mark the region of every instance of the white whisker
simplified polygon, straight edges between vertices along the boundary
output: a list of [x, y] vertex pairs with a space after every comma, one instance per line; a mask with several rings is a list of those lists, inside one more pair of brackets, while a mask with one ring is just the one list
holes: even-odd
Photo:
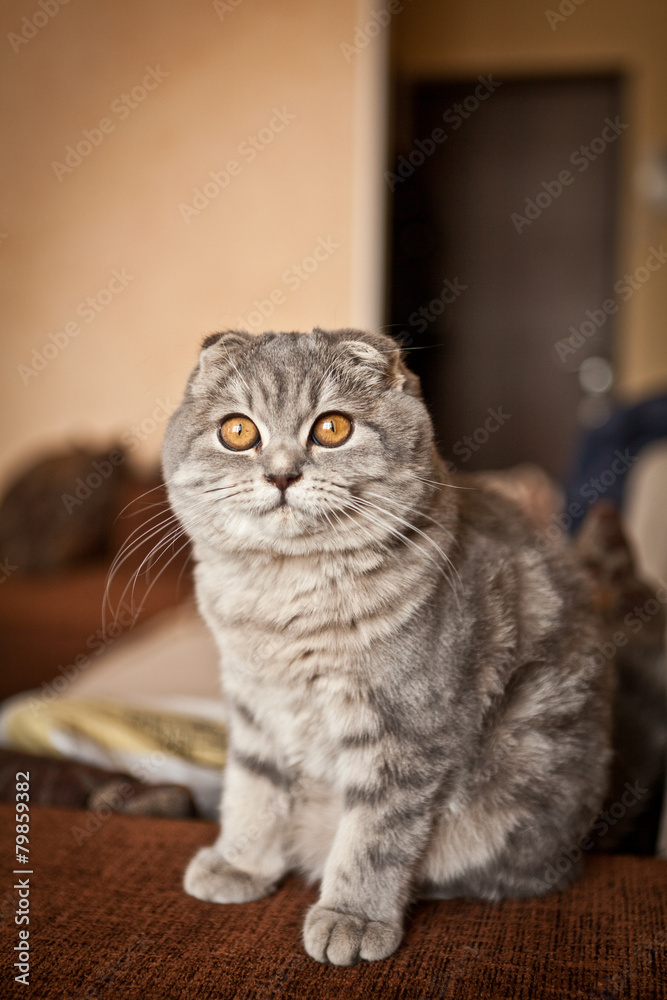
[[429, 485], [432, 485], [436, 487], [443, 487], [452, 489], [456, 489], [478, 491], [479, 487], [471, 487], [436, 481], [428, 479], [406, 469], [407, 474], [412, 478]]
[[241, 374], [238, 368], [232, 359], [227, 347], [223, 341], [222, 345], [224, 349], [228, 359], [229, 363], [238, 376], [241, 381], [246, 387], [249, 393], [252, 394], [249, 386], [245, 379]]
[[[382, 527], [392, 537], [399, 539], [406, 544], [412, 547], [434, 565], [439, 572], [451, 583], [451, 581], [445, 570], [429, 552], [425, 550], [398, 528], [383, 521], [368, 510], [353, 503], [350, 505], [360, 516], [365, 517], [371, 524]], [[373, 539], [377, 542], [377, 536], [373, 534]]]
[[[166, 489], [165, 484], [161, 482], [160, 484], [144, 492], [138, 497], [134, 498], [125, 505], [114, 520], [117, 521], [121, 518], [125, 511], [134, 504], [137, 503], [145, 497], [154, 492], [161, 489]], [[164, 501], [160, 501], [158, 502], [166, 504], [169, 502], [165, 499]], [[142, 510], [147, 508], [141, 508]]]
[[[412, 522], [395, 514], [384, 507], [373, 503], [365, 498], [356, 496], [355, 501], [369, 506], [394, 519], [401, 523], [410, 530], [414, 531], [422, 537], [432, 545], [461, 584], [460, 576], [450, 558], [432, 537]], [[427, 515], [423, 514], [424, 518], [434, 521], [432, 522], [440, 527], [439, 523]], [[457, 592], [450, 577], [450, 582], [455, 592]], [[406, 541], [412, 541], [404, 535]], [[386, 499], [384, 496], [379, 499]], [[376, 493], [371, 495], [378, 496]]]

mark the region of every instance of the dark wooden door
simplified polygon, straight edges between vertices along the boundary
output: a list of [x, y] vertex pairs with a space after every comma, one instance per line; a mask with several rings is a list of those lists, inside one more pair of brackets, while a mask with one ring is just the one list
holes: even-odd
[[401, 84], [397, 89], [395, 159], [385, 179], [392, 190], [393, 221], [390, 260], [389, 328], [413, 349], [409, 362], [421, 377], [444, 455], [464, 469], [502, 468], [527, 459], [561, 477], [569, 465], [582, 397], [577, 370], [588, 354], [610, 356], [616, 310], [614, 242], [619, 154], [627, 124], [619, 116], [621, 85], [618, 77], [505, 81], [487, 77], [469, 81]]

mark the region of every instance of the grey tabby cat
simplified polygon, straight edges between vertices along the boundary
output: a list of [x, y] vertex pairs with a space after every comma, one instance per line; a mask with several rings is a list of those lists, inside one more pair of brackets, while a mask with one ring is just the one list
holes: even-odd
[[221, 833], [215, 845], [199, 850], [185, 873], [185, 889], [200, 899], [228, 903], [257, 899], [271, 892], [290, 868], [321, 881], [320, 898], [305, 917], [304, 946], [311, 957], [340, 965], [388, 957], [400, 943], [405, 907], [413, 897], [522, 897], [562, 888], [578, 873], [575, 864], [552, 885], [544, 872], [589, 830], [604, 797], [610, 753], [610, 679], [608, 667], [592, 655], [595, 634], [585, 586], [563, 553], [543, 553], [533, 543], [534, 534], [517, 508], [491, 490], [452, 480], [434, 446], [432, 426], [416, 381], [390, 337], [351, 330], [315, 331], [310, 333], [220, 334], [207, 337], [180, 407], [170, 421], [164, 448], [164, 467], [172, 507], [194, 542], [198, 602], [221, 650], [223, 687], [230, 705], [230, 744], [221, 809]]

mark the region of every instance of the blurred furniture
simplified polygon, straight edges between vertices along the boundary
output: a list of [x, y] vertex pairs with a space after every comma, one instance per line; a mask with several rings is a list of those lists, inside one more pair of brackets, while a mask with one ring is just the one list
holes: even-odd
[[118, 510], [125, 511], [115, 520], [109, 539], [109, 555], [80, 563], [57, 572], [24, 574], [12, 570], [0, 583], [0, 700], [20, 691], [35, 688], [60, 676], [66, 676], [79, 656], [93, 664], [100, 652], [131, 626], [135, 613], [141, 608], [137, 621], [144, 621], [163, 609], [180, 603], [191, 591], [190, 576], [186, 566], [187, 551], [183, 551], [167, 566], [167, 561], [178, 548], [167, 550], [148, 572], [146, 566], [132, 588], [133, 575], [140, 567], [156, 538], [139, 547], [120, 568], [112, 583], [109, 594], [112, 610], [106, 607], [107, 632], [103, 634], [103, 610], [108, 572], [113, 558], [134, 531], [138, 534], [156, 511], [167, 510], [164, 491], [155, 479], [147, 483], [131, 481], [125, 485]]
[[625, 524], [630, 538], [634, 545], [639, 564], [648, 578], [667, 587], [667, 439], [647, 445], [628, 476], [627, 495], [625, 499]]
[[[600, 499], [609, 500], [622, 510], [627, 502], [626, 485], [636, 479], [633, 492], [640, 500], [644, 508], [648, 505], [655, 509], [657, 500], [662, 502], [650, 527], [658, 531], [662, 542], [667, 528], [664, 500], [664, 475], [653, 471], [665, 465], [657, 456], [664, 455], [667, 438], [667, 391], [632, 404], [616, 406], [604, 424], [579, 435], [574, 464], [566, 486], [566, 508], [572, 532], [576, 533], [591, 506]], [[632, 532], [634, 517], [628, 517], [628, 526]]]

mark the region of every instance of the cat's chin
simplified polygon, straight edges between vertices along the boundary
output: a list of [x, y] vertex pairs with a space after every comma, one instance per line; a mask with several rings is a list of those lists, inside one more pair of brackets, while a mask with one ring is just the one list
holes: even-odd
[[273, 508], [260, 521], [270, 537], [278, 537], [311, 534], [313, 530], [312, 519], [302, 516], [304, 515], [287, 504]]
[[305, 540], [311, 537], [331, 532], [331, 526], [322, 516], [318, 516], [316, 512], [302, 510], [289, 503], [274, 505], [263, 510], [246, 513], [236, 513], [225, 526], [224, 537], [232, 542], [237, 540], [243, 548], [249, 541], [253, 548], [259, 543], [268, 544], [300, 539]]
[[307, 537], [331, 532], [331, 525], [322, 517], [311, 511], [305, 511], [287, 503], [275, 507], [258, 519], [258, 527], [265, 532], [265, 537], [274, 539]]
[[310, 533], [330, 529], [332, 520], [327, 521], [330, 511], [323, 512], [307, 503], [297, 503], [287, 498], [274, 504], [259, 513], [259, 521], [267, 523], [273, 527], [278, 526], [278, 530], [296, 531], [298, 533]]

